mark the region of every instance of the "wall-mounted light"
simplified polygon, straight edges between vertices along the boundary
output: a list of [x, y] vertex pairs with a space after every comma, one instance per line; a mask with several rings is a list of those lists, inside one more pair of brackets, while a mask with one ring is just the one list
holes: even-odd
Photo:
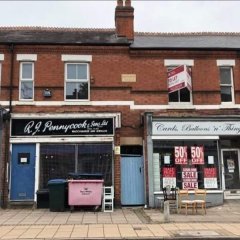
[[52, 95], [51, 90], [47, 89], [44, 89], [43, 92], [43, 96], [46, 97], [51, 97]]

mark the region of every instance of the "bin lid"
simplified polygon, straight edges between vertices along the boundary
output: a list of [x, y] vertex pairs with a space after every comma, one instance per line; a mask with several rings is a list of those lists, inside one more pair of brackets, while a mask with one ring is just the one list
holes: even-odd
[[48, 181], [48, 185], [64, 184], [67, 182], [65, 179], [52, 179]]
[[76, 173], [70, 172], [69, 174], [68, 172], [68, 176], [69, 178], [78, 179], [103, 179], [103, 174], [99, 173]]
[[83, 180], [80, 179], [78, 180], [68, 180], [68, 183], [71, 183], [69, 184], [74, 183], [72, 184], [79, 183], [102, 183], [105, 181], [103, 180], [86, 179], [81, 179]]

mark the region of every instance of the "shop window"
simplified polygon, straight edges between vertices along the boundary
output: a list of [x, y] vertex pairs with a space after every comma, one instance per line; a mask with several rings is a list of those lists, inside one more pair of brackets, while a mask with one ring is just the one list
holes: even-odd
[[204, 188], [209, 189], [220, 189], [219, 166], [217, 141], [212, 140], [170, 140], [168, 141], [154, 141], [153, 146], [153, 164], [154, 170], [153, 174], [154, 180], [154, 190], [158, 191], [167, 185], [181, 189], [193, 189], [197, 188], [202, 189]]
[[70, 173], [91, 174], [102, 174], [104, 179], [104, 184], [110, 186], [113, 184], [112, 179], [112, 143], [106, 143], [104, 144], [41, 144], [40, 149], [40, 188], [47, 188], [47, 184], [50, 179], [56, 179], [60, 178], [67, 179]]
[[87, 63], [66, 63], [65, 66], [65, 99], [68, 100], [88, 100], [89, 98], [89, 64]]
[[221, 97], [221, 101], [224, 102], [233, 102], [234, 98], [233, 93], [233, 80], [232, 67], [223, 66], [219, 68], [220, 74], [220, 79]]
[[[1, 61], [0, 64], [0, 91], [2, 87], [1, 79], [2, 67]], [[1, 59], [0, 58], [0, 60], [1, 60]]]
[[90, 173], [91, 174], [102, 174], [104, 178], [104, 185], [112, 186], [112, 167], [113, 169], [112, 160], [112, 145], [110, 144], [80, 144], [82, 145], [78, 145], [78, 157], [77, 172], [86, 174]]
[[21, 62], [20, 67], [20, 99], [23, 100], [31, 100], [33, 99], [34, 91], [34, 63], [32, 62]]
[[[169, 103], [191, 103], [192, 101], [192, 91], [187, 87], [185, 87], [178, 90], [171, 92], [170, 91], [168, 95], [169, 101]], [[171, 66], [167, 68], [168, 73], [169, 72], [179, 66]], [[188, 72], [190, 75], [190, 77], [192, 77], [191, 70], [191, 68], [187, 66]]]

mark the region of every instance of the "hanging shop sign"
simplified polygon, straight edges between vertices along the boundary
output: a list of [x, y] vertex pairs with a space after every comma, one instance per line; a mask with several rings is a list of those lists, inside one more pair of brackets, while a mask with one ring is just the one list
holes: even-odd
[[217, 188], [217, 169], [215, 168], [204, 168], [204, 188], [208, 189]]
[[191, 158], [192, 164], [194, 164], [203, 165], [204, 163], [204, 150], [203, 146], [192, 146], [191, 149]]
[[175, 164], [179, 164], [186, 165], [188, 163], [187, 154], [187, 146], [175, 146], [174, 149], [175, 160]]
[[172, 135], [177, 136], [184, 135], [189, 136], [206, 135], [210, 136], [231, 135], [239, 135], [240, 133], [240, 121], [214, 121], [211, 119], [204, 121], [187, 121], [189, 120], [181, 121], [170, 121], [172, 120], [164, 121], [153, 121], [152, 126], [152, 135], [170, 136]]
[[191, 90], [191, 77], [187, 66], [186, 65], [182, 65], [176, 68], [175, 68], [168, 72], [168, 91], [169, 93], [177, 91], [184, 88], [188, 88], [190, 92]]
[[172, 167], [163, 167], [162, 169], [163, 183], [163, 187], [169, 186], [173, 187], [176, 187], [176, 168]]
[[69, 136], [76, 135], [80, 136], [91, 135], [113, 135], [114, 129], [113, 118], [91, 118], [77, 119], [72, 119], [12, 119], [11, 136]]
[[198, 175], [197, 168], [183, 168], [182, 171], [182, 188], [185, 189], [194, 189], [198, 188]]

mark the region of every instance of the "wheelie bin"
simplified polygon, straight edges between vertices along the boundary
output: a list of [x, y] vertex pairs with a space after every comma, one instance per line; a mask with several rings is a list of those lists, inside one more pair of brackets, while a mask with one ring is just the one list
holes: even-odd
[[77, 206], [95, 206], [95, 210], [96, 209], [101, 206], [102, 198], [102, 190], [104, 181], [103, 179], [103, 175], [98, 173], [93, 174], [85, 173], [69, 173], [68, 178], [69, 178], [68, 183], [68, 205], [70, 206], [70, 210], [73, 211], [74, 207]]
[[53, 179], [48, 181], [49, 195], [49, 207], [50, 211], [57, 212], [61, 212], [65, 210], [66, 194], [65, 194], [67, 186], [67, 181], [64, 179]]

